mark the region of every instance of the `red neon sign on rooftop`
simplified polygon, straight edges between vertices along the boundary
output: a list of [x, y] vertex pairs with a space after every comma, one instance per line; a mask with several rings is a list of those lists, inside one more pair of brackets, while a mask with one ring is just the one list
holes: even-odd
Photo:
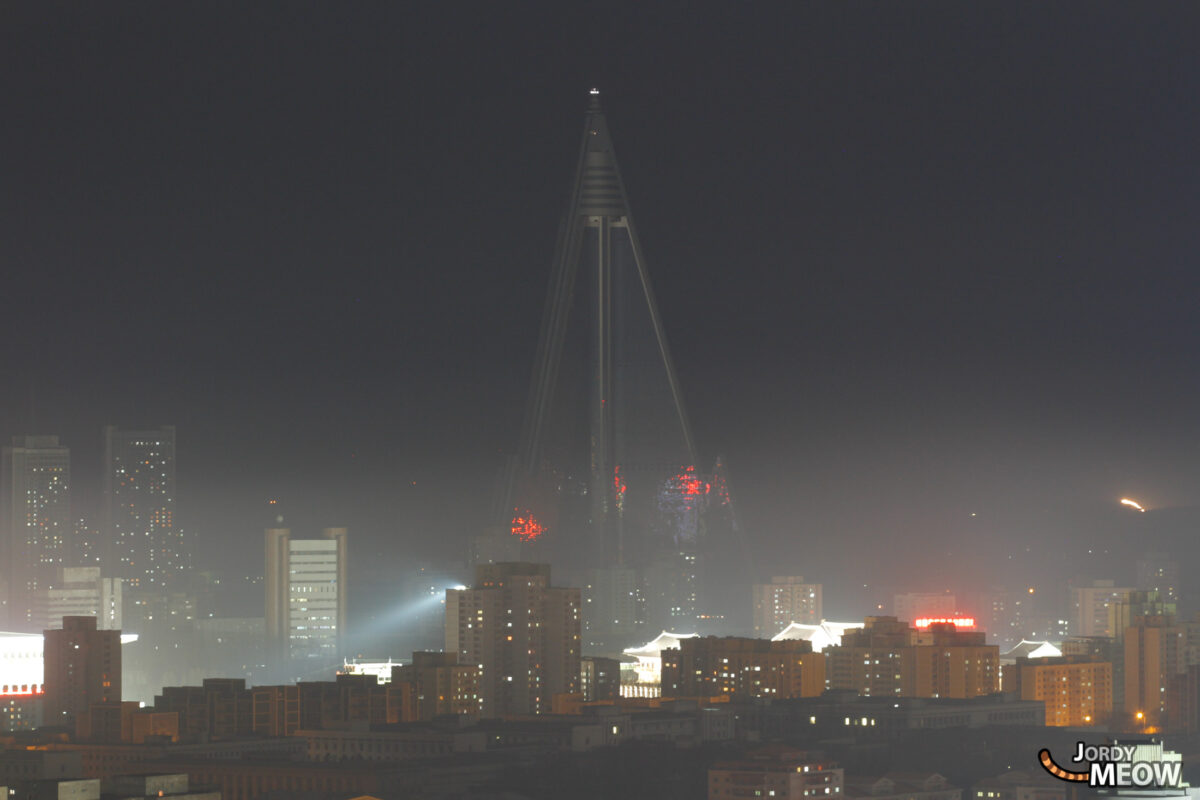
[[970, 628], [975, 627], [975, 619], [968, 617], [941, 618], [923, 617], [915, 620], [913, 624], [917, 628], [927, 628], [934, 624], [952, 624], [957, 628]]

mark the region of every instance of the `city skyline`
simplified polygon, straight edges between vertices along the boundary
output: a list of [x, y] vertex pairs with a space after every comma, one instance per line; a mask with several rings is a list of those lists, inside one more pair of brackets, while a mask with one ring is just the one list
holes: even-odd
[[0, 9], [0, 94], [7, 112], [0, 138], [0, 797], [370, 800], [837, 797], [885, 800], [1078, 799], [1101, 793], [1200, 798], [1200, 742], [1200, 320], [1196, 300], [1200, 188], [1200, 5], [1110, 0], [547, 4], [256, 2], [62, 4], [19, 0]]
[[[177, 425], [185, 452], [179, 511], [201, 567], [258, 570], [228, 558], [238, 540], [268, 525], [276, 499], [296, 529], [350, 526], [367, 568], [414, 548], [430, 559], [458, 558], [485, 521], [497, 471], [514, 448], [557, 222], [567, 193], [578, 115], [592, 86], [604, 93], [701, 455], [726, 458], [751, 546], [796, 574], [821, 575], [828, 607], [862, 614], [899, 591], [934, 591], [946, 572], [972, 583], [1049, 582], [1048, 546], [1091, 577], [1133, 581], [1116, 549], [1148, 531], [1192, 527], [1196, 384], [1189, 365], [1198, 334], [1183, 296], [1194, 233], [1177, 213], [1192, 197], [1189, 18], [1174, 27], [1113, 5], [1096, 10], [1094, 37], [1077, 35], [1071, 13], [983, 7], [963, 16], [910, 17], [905, 10], [746, 12], [751, 38], [724, 42], [742, 73], [696, 57], [725, 30], [704, 14], [663, 55], [648, 43], [676, 22], [667, 11], [646, 10], [624, 60], [605, 50], [606, 31], [573, 28], [579, 47], [545, 43], [551, 77], [538, 57], [498, 58], [498, 42], [541, 42], [512, 18], [465, 30], [455, 58], [415, 31], [447, 31], [450, 19], [391, 11], [334, 18], [318, 7], [232, 29], [200, 10], [145, 15], [146, 38], [121, 29], [122, 18], [14, 9], [4, 36], [18, 58], [94, 32], [120, 47], [71, 49], [56, 71], [17, 73], [30, 124], [4, 131], [18, 205], [4, 219], [13, 297], [60, 294], [57, 333], [17, 347], [35, 327], [33, 305], [10, 309], [0, 433], [53, 434], [73, 450], [73, 494], [83, 509], [99, 505], [102, 426]], [[894, 586], [876, 560], [854, 558], [897, 539], [912, 585]], [[686, 81], [662, 72], [662, 62], [700, 64]], [[184, 126], [175, 111], [198, 103], [212, 112]], [[205, 37], [227, 42], [233, 61], [223, 63]], [[1011, 59], [975, 59], [963, 41]], [[1151, 510], [1143, 516], [1117, 504], [1128, 495]], [[344, 77], [364, 87], [363, 97], [339, 91]], [[574, 25], [566, 10], [544, 22]], [[316, 51], [299, 44], [320, 29]]]

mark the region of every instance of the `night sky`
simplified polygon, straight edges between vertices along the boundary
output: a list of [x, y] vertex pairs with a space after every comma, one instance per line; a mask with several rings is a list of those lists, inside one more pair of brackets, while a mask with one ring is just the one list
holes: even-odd
[[725, 457], [739, 509], [759, 563], [826, 582], [827, 616], [851, 617], [901, 584], [913, 589], [1040, 580], [1072, 571], [1129, 580], [1078, 560], [1099, 534], [1121, 538], [1136, 521], [1115, 504], [1127, 495], [1154, 509], [1200, 505], [1199, 251], [1200, 8], [1186, 3], [728, 3], [571, 4], [29, 3], [0, 10], [0, 267], [0, 433], [58, 432], [71, 447], [82, 511], [99, 486], [100, 426], [177, 424], [181, 516], [202, 565], [257, 571], [268, 498], [277, 498], [297, 531], [348, 524], [359, 563], [457, 557], [484, 522], [497, 469], [516, 446], [559, 217], [567, 202], [589, 88], [599, 86], [703, 458]]

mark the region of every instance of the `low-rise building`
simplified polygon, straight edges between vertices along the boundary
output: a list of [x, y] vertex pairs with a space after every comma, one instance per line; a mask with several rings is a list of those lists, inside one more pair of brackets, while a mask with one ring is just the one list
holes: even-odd
[[221, 790], [214, 788], [204, 788], [195, 786], [186, 773], [165, 774], [161, 773], [131, 775], [119, 775], [102, 782], [104, 797], [114, 800], [142, 800], [146, 798], [170, 797], [179, 800], [222, 800]]
[[403, 724], [379, 730], [344, 731], [306, 730], [299, 731], [294, 735], [305, 740], [308, 760], [321, 762], [346, 760], [377, 761], [390, 761], [477, 752], [487, 750], [488, 738], [485, 732], [477, 728], [457, 730], [418, 724]]
[[887, 740], [910, 736], [914, 731], [992, 726], [1044, 726], [1045, 706], [1042, 701], [1024, 701], [1012, 694], [997, 694], [966, 699], [948, 698], [897, 698], [861, 696], [851, 690], [830, 690], [820, 697], [766, 702], [744, 705], [738, 709], [742, 733], [765, 740], [787, 738], [819, 740], [852, 737], [858, 740]]
[[662, 690], [665, 697], [705, 697], [725, 694], [731, 697], [811, 697], [821, 695], [825, 686], [825, 662], [822, 654], [813, 653], [810, 642], [799, 640], [776, 641], [735, 637], [711, 637], [681, 639], [678, 649], [662, 650]]
[[890, 772], [881, 777], [866, 777], [854, 776], [845, 778], [844, 795], [851, 800], [962, 800], [962, 789], [949, 784], [945, 777], [937, 773], [910, 773]]
[[970, 795], [976, 800], [1067, 800], [1071, 795], [1072, 788], [1068, 783], [1040, 770], [1010, 770], [1000, 775], [976, 782]]
[[180, 737], [188, 741], [231, 739], [244, 736], [288, 736], [301, 729], [320, 729], [353, 723], [384, 724], [416, 719], [412, 689], [405, 682], [379, 685], [374, 675], [338, 675], [335, 681], [302, 682], [289, 686], [260, 686], [247, 688], [243, 679], [206, 679], [201, 686], [165, 687], [155, 700], [154, 711], [178, 713]]
[[416, 713], [409, 718], [393, 721], [432, 720], [437, 716], [446, 714], [467, 715], [479, 715], [479, 667], [473, 664], [460, 664], [456, 653], [428, 652], [413, 652], [412, 664], [393, 668], [392, 680], [394, 684], [407, 686], [412, 696]]
[[708, 772], [708, 800], [732, 800], [736, 798], [777, 798], [781, 800], [801, 800], [815, 796], [836, 798], [843, 795], [844, 777], [842, 769], [818, 754], [780, 749], [772, 749], [753, 754], [742, 760], [716, 763]]
[[179, 741], [179, 716], [177, 712], [166, 712], [140, 708], [138, 703], [130, 701], [95, 703], [76, 720], [76, 736], [78, 741], [142, 744], [150, 737], [165, 741]]

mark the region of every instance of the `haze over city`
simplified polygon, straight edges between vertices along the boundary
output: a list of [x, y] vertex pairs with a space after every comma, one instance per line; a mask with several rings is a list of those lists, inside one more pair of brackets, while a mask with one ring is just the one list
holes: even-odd
[[[271, 603], [263, 529], [284, 528], [304, 539], [345, 527], [348, 596], [342, 657], [409, 658], [413, 649], [439, 649], [445, 590], [474, 585], [475, 540], [497, 529], [496, 506], [553, 523], [521, 560], [554, 563], [554, 586], [586, 584], [583, 542], [602, 537], [605, 567], [647, 568], [635, 539], [661, 523], [623, 523], [622, 439], [583, 400], [591, 362], [587, 294], [573, 295], [560, 378], [580, 391], [558, 390], [542, 446], [549, 454], [564, 429], [591, 425], [591, 478], [527, 444], [548, 291], [564, 257], [556, 242], [590, 241], [585, 215], [638, 222], [615, 294], [642, 303], [635, 265], [653, 288], [646, 333], [659, 321], [671, 358], [616, 355], [617, 370], [652, 364], [678, 392], [669, 422], [691, 433], [692, 453], [658, 459], [734, 510], [666, 539], [730, 536], [706, 567], [713, 592], [676, 631], [750, 636], [751, 585], [793, 575], [823, 587], [823, 618], [850, 621], [891, 613], [897, 594], [954, 594], [984, 629], [982, 593], [1027, 594], [1042, 624], [989, 637], [1068, 637], [1074, 590], [1101, 579], [1139, 590], [1139, 562], [1157, 553], [1185, 578], [1171, 589], [1180, 617], [1200, 610], [1193, 575], [1200, 518], [1200, 324], [1196, 304], [1200, 12], [1191, 5], [1095, 3], [688, 4], [675, 2], [599, 8], [489, 4], [11, 4], [0, 13], [1, 91], [9, 123], [0, 127], [0, 257], [5, 300], [0, 322], [0, 439], [49, 434], [70, 450], [70, 516], [100, 542], [107, 512], [105, 426], [140, 432], [173, 425], [173, 515], [187, 553], [186, 578], [205, 573], [216, 617], [259, 618]], [[585, 181], [590, 132], [621, 185], [620, 213], [574, 206], [573, 180]], [[613, 508], [582, 510], [602, 471]], [[615, 656], [666, 627], [653, 625], [602, 653]], [[659, 474], [639, 502], [665, 513]], [[597, 469], [597, 429], [618, 442]], [[651, 396], [616, 377], [618, 401]], [[732, 552], [745, 559], [719, 578], [715, 566]], [[635, 312], [619, 307], [615, 325], [633, 331]]]
[[[1111, 4], [1080, 18], [1068, 7], [738, 9], [736, 26], [672, 5], [591, 20], [565, 8], [530, 18], [485, 6], [461, 17], [427, 8], [154, 9], [136, 5], [99, 9], [29, 5], [6, 11], [7, 93], [22, 123], [5, 126], [7, 294], [3, 427], [11, 433], [56, 431], [73, 447], [79, 467], [98, 463], [100, 426], [174, 424], [180, 429], [180, 514], [202, 564], [231, 568], [247, 563], [229, 547], [263, 525], [267, 499], [281, 499], [299, 526], [348, 525], [364, 560], [413, 553], [456, 557], [483, 518], [502, 455], [515, 447], [558, 221], [566, 198], [583, 92], [601, 86], [700, 447], [729, 461], [747, 533], [757, 550], [821, 576], [849, 611], [859, 611], [859, 593], [832, 588], [881, 581], [859, 548], [879, 546], [927, 578], [969, 568], [981, 547], [1044, 580], [1054, 559], [1025, 554], [1033, 544], [1069, 560], [1125, 494], [1156, 508], [1194, 505], [1197, 330], [1187, 289], [1197, 233], [1184, 210], [1195, 198], [1192, 14], [1158, 16]], [[96, 479], [77, 467], [78, 491], [96, 490]]]

